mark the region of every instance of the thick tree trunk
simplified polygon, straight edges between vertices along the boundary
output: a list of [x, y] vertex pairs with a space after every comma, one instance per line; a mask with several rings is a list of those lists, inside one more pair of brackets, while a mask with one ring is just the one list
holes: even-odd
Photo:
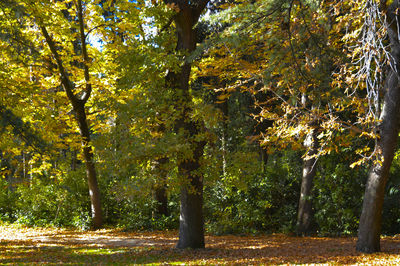
[[203, 177], [201, 173], [199, 173], [200, 167], [200, 161], [203, 155], [203, 151], [205, 143], [195, 139], [200, 132], [200, 126], [197, 122], [189, 121], [189, 109], [187, 109], [183, 111], [183, 118], [177, 121], [177, 131], [184, 130], [186, 141], [190, 143], [193, 156], [189, 157], [184, 157], [178, 158], [178, 170], [179, 174], [182, 178], [181, 197], [179, 235], [179, 240], [176, 247], [182, 249], [187, 248], [205, 248], [204, 235], [203, 202]]
[[380, 138], [377, 142], [376, 147], [378, 155], [369, 172], [363, 203], [358, 232], [358, 239], [356, 247], [357, 250], [365, 253], [380, 252], [381, 217], [384, 199], [385, 188], [389, 177], [389, 172], [397, 145], [399, 129], [400, 113], [400, 91], [397, 73], [392, 72], [389, 78], [387, 89], [384, 100], [383, 110], [381, 115]]
[[90, 133], [85, 111], [83, 103], [79, 108], [74, 108], [78, 122], [79, 127], [82, 138], [83, 154], [85, 162], [86, 172], [91, 203], [91, 211], [92, 217], [93, 229], [98, 229], [102, 227], [103, 223], [102, 211], [101, 204], [101, 197], [97, 179], [97, 176], [93, 156], [93, 150], [91, 146], [90, 139]]
[[364, 196], [362, 211], [358, 231], [358, 239], [356, 247], [357, 250], [365, 253], [380, 252], [380, 247], [381, 219], [385, 189], [389, 176], [389, 172], [397, 145], [398, 134], [399, 130], [400, 112], [400, 90], [398, 82], [398, 78], [396, 73], [392, 73], [385, 97], [383, 111], [381, 117], [380, 138], [377, 143], [376, 148], [378, 155], [368, 174], [368, 179]]
[[181, 189], [180, 223], [179, 232], [179, 240], [176, 248], [205, 248], [204, 235], [203, 201], [203, 180], [202, 176], [196, 173], [200, 166], [200, 158], [202, 157], [204, 144], [202, 143], [196, 143], [196, 145], [192, 159], [181, 162], [179, 166], [180, 174], [185, 176], [189, 184], [184, 184]]
[[[298, 214], [296, 227], [296, 233], [299, 235], [309, 235], [312, 231], [313, 212], [312, 207], [312, 194], [313, 180], [316, 174], [316, 163], [317, 159], [314, 157], [310, 158], [305, 158], [304, 161], [302, 177], [300, 196], [298, 208]], [[305, 147], [308, 148], [307, 157], [315, 155], [318, 151], [318, 147], [319, 143], [316, 135], [316, 128], [312, 132], [307, 135], [305, 142]]]
[[380, 252], [380, 245], [381, 223], [385, 189], [389, 176], [389, 172], [397, 145], [400, 121], [400, 92], [399, 79], [400, 57], [400, 45], [397, 32], [399, 20], [398, 16], [396, 15], [399, 4], [397, 0], [389, 7], [387, 14], [389, 28], [388, 31], [391, 47], [392, 63], [394, 67], [390, 72], [387, 79], [383, 106], [380, 118], [381, 122], [379, 128], [380, 138], [377, 140], [376, 147], [377, 156], [369, 172], [363, 203], [358, 232], [358, 238], [356, 248], [359, 251], [367, 253]]
[[[175, 91], [176, 99], [175, 109], [179, 114], [179, 118], [176, 122], [176, 132], [183, 132], [186, 141], [190, 144], [193, 156], [188, 158], [179, 158], [178, 167], [179, 174], [182, 178], [180, 217], [179, 238], [177, 248], [204, 248], [204, 232], [203, 207], [203, 177], [198, 171], [200, 167], [200, 160], [203, 154], [204, 143], [195, 139], [200, 132], [200, 124], [192, 121], [190, 117], [192, 111], [191, 107], [192, 97], [189, 88], [189, 79], [191, 71], [191, 64], [186, 57], [179, 71], [171, 72], [167, 75], [166, 80], [167, 85]], [[189, 0], [163, 0], [167, 4], [175, 4], [179, 9], [174, 18], [178, 38], [177, 42], [176, 51], [182, 51], [189, 54], [195, 50], [197, 41], [194, 27], [209, 0], [187, 1]]]

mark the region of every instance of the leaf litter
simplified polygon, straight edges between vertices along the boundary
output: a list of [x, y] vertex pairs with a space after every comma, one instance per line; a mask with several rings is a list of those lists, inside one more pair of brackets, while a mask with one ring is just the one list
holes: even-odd
[[179, 250], [174, 247], [179, 237], [177, 231], [127, 232], [117, 229], [106, 229], [94, 231], [86, 231], [49, 228], [31, 228], [13, 225], [1, 225], [0, 230], [0, 264], [77, 264], [94, 265], [121, 264], [125, 265], [136, 264], [168, 265], [172, 264], [185, 265], [205, 265], [226, 264], [230, 265], [273, 264], [283, 264], [287, 265], [300, 264], [335, 264], [358, 265], [400, 265], [400, 236], [383, 237], [381, 241], [382, 252], [371, 254], [365, 254], [355, 251], [356, 237], [297, 237], [279, 234], [252, 236], [218, 236], [206, 235], [206, 249], [193, 250], [189, 249]]

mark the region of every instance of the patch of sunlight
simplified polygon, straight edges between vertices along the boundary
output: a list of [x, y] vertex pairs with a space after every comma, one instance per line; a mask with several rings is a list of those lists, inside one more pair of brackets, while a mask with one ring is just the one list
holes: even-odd
[[[187, 265], [188, 263], [188, 261], [177, 261], [173, 262], [168, 262], [168, 265]], [[190, 264], [197, 265], [209, 265], [209, 263], [201, 261], [190, 261]], [[161, 265], [164, 263], [159, 264]]]
[[[205, 258], [203, 259], [197, 259], [191, 260], [193, 259], [188, 260], [176, 261], [170, 262], [172, 261], [167, 261], [168, 265], [189, 265], [187, 264], [194, 265], [215, 265], [226, 264], [230, 261], [226, 261], [225, 259], [219, 258]], [[161, 263], [157, 265], [163, 265], [167, 262], [161, 262]]]
[[127, 251], [124, 249], [105, 249], [107, 248], [87, 249], [83, 248], [83, 249], [74, 250], [74, 253], [80, 254], [95, 255], [109, 255], [121, 253], [125, 253]]

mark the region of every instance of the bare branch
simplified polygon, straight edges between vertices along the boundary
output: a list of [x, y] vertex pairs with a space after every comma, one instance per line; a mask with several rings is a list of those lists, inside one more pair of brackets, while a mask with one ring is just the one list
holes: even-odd
[[166, 30], [171, 24], [174, 20], [175, 19], [175, 15], [173, 16], [171, 16], [171, 17], [167, 23], [162, 27], [158, 33], [159, 34]]
[[91, 32], [101, 27], [106, 26], [106, 24], [101, 24], [99, 25], [98, 25], [88, 30], [89, 31], [85, 34], [85, 38], [87, 38]]

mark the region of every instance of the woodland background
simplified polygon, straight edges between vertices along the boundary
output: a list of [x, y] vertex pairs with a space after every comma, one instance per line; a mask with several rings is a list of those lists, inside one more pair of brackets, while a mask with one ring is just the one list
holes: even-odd
[[[293, 233], [300, 235], [338, 236], [359, 234], [358, 250], [368, 252], [379, 251], [379, 234], [394, 235], [400, 232], [400, 160], [397, 145], [399, 110], [397, 67], [400, 46], [397, 34], [397, 1], [309, 0], [200, 1], [58, 0], [1, 0], [0, 5], [0, 221], [35, 226], [72, 227], [86, 229], [109, 226], [135, 230], [163, 230], [180, 228], [178, 247], [204, 247], [204, 231], [217, 235], [224, 234]], [[364, 214], [365, 222], [360, 223], [364, 195], [367, 182], [379, 184], [375, 194], [367, 189], [364, 210], [377, 209], [374, 214]], [[360, 224], [364, 224], [370, 231], [364, 232]]]

